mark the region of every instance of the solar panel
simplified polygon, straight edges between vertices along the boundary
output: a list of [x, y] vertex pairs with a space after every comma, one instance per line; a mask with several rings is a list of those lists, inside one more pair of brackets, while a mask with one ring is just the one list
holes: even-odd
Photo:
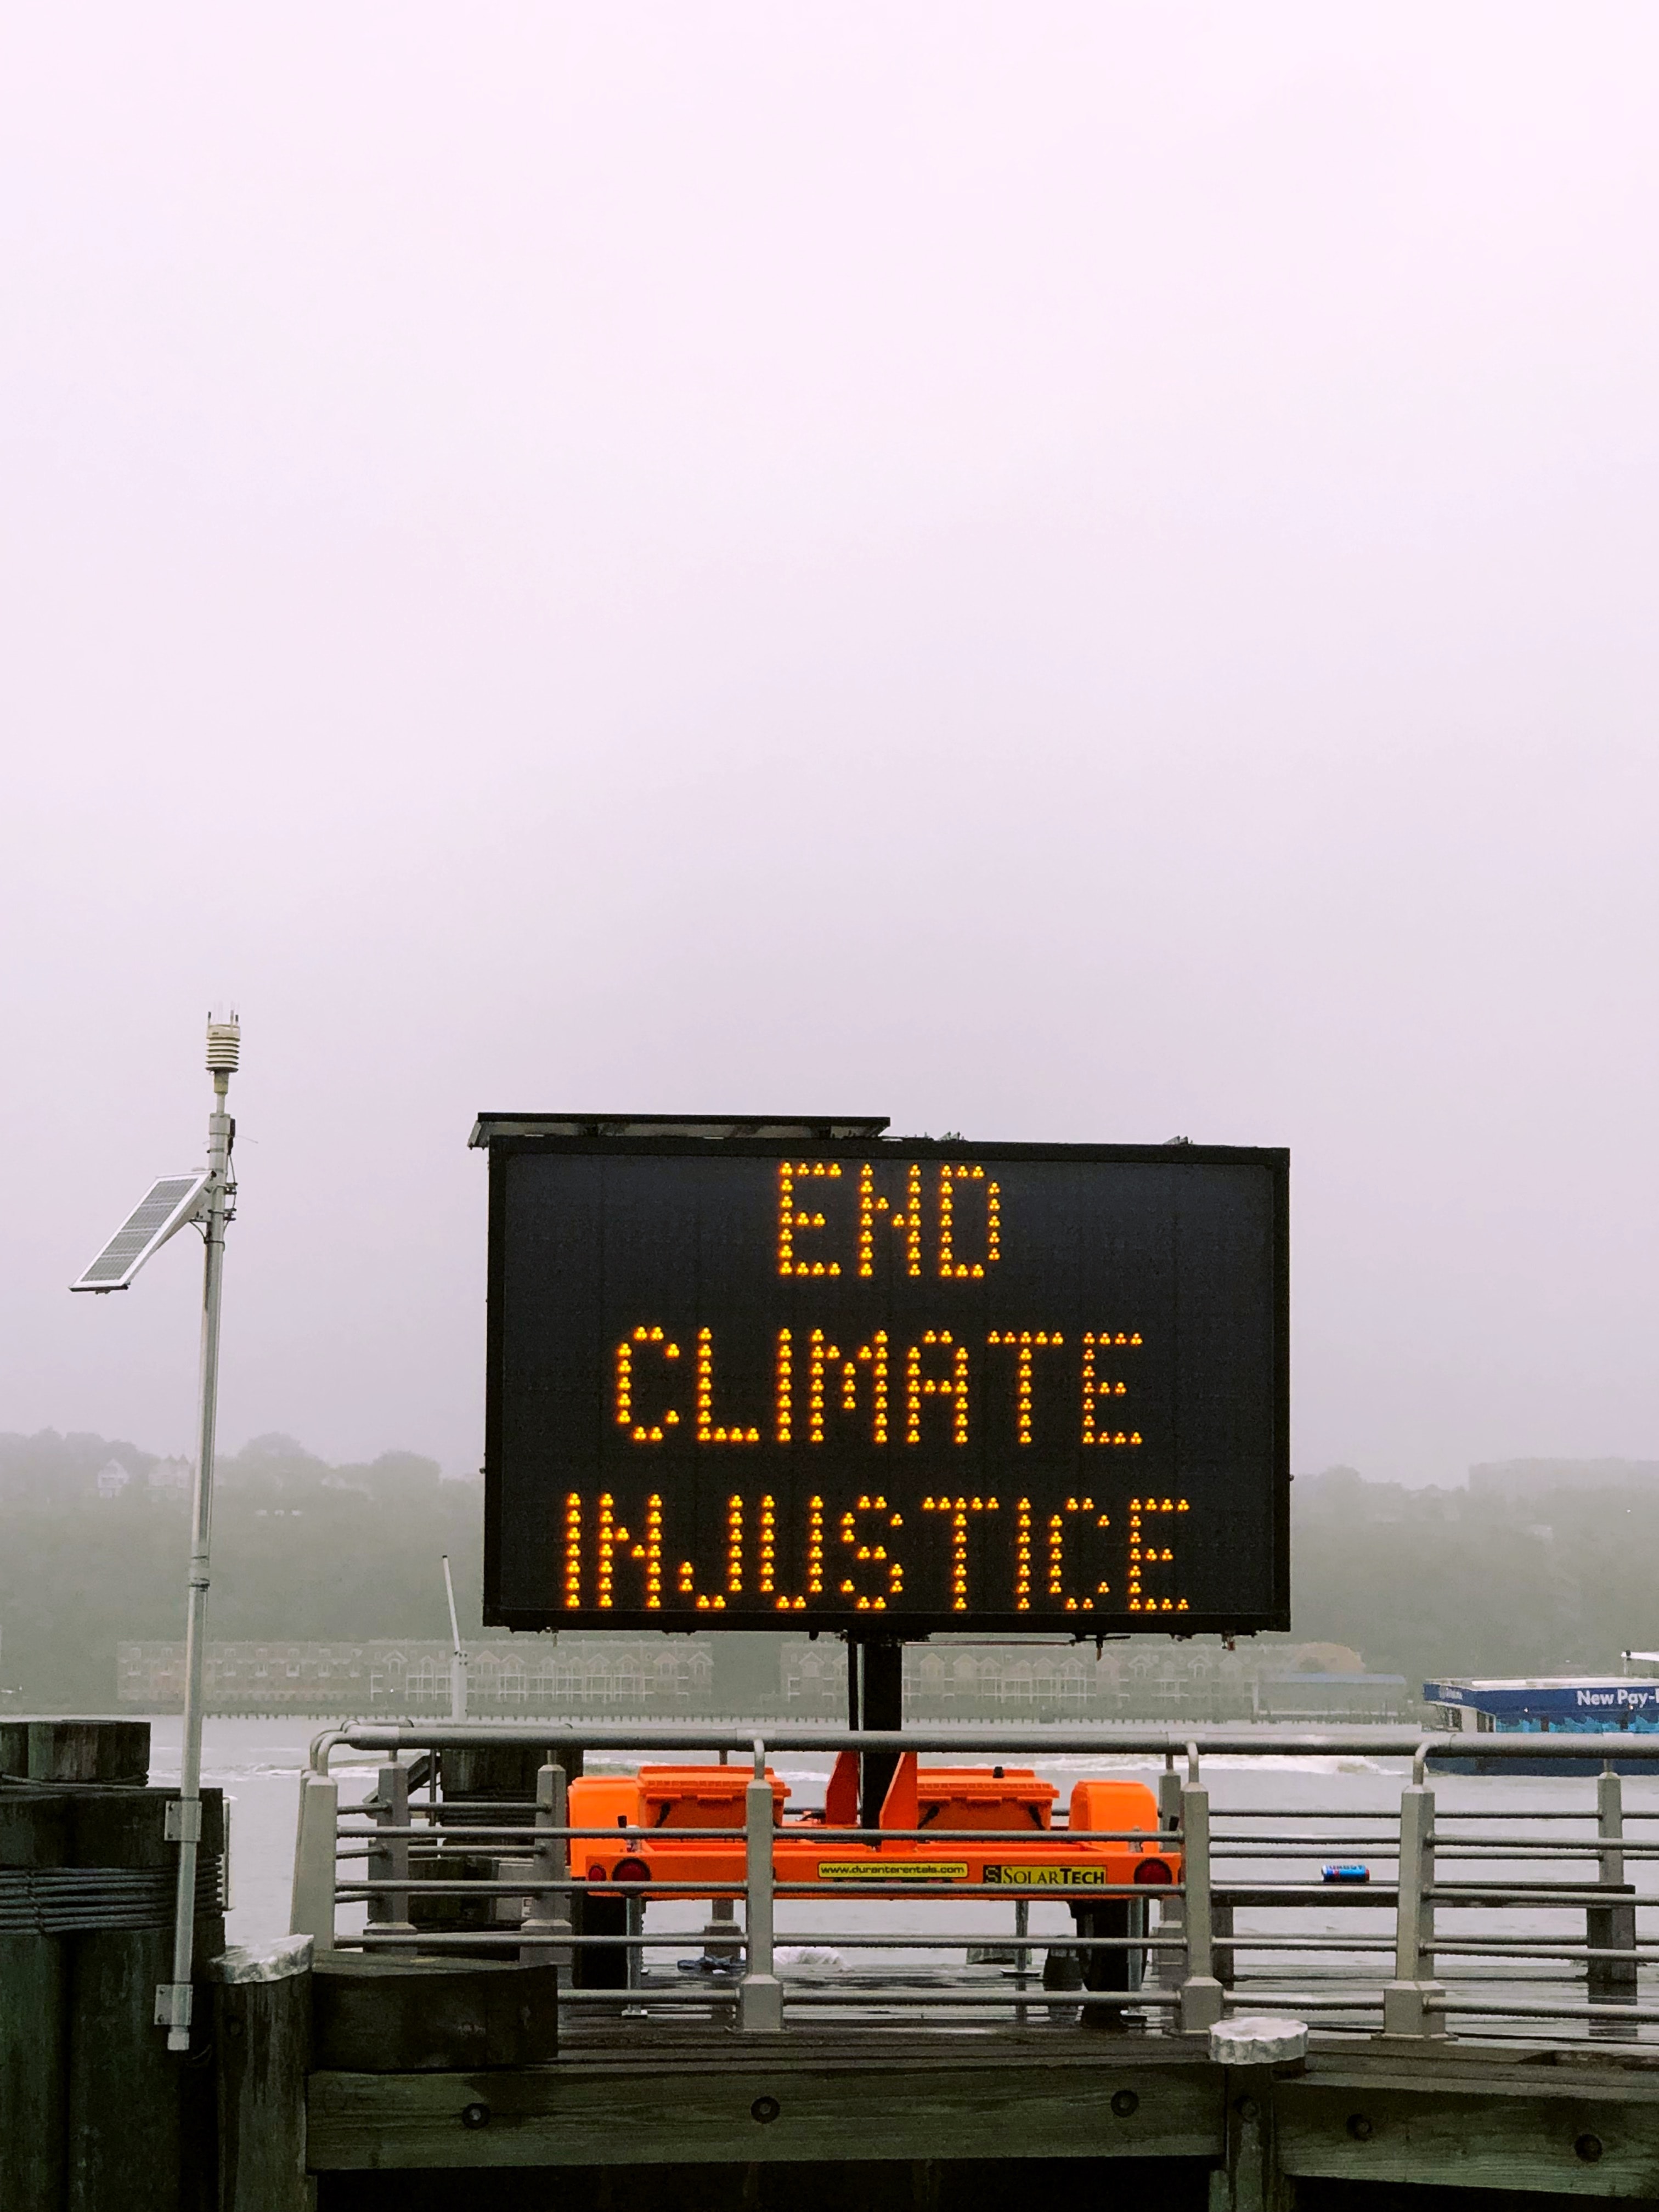
[[210, 1177], [204, 1170], [158, 1179], [123, 1224], [70, 1288], [75, 1291], [106, 1292], [126, 1288], [142, 1265], [180, 1228], [193, 1218], [196, 1206]]

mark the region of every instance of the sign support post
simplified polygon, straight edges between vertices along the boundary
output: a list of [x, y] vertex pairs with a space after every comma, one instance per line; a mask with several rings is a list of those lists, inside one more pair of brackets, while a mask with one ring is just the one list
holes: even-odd
[[[903, 1642], [890, 1637], [855, 1638], [849, 1635], [849, 1650], [859, 1681], [858, 1709], [850, 1723], [854, 1729], [897, 1732], [902, 1728]], [[897, 1755], [890, 1753], [864, 1753], [860, 1758], [860, 1826], [869, 1831], [879, 1827], [882, 1806], [897, 1761]]]

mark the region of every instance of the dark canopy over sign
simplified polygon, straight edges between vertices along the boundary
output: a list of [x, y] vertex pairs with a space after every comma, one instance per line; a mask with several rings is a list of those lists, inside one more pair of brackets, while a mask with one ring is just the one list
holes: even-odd
[[475, 1134], [491, 1162], [484, 1619], [514, 1627], [799, 1627], [921, 1636], [936, 1630], [1243, 1632], [1288, 1626], [1287, 1153], [1201, 1146], [1039, 1146], [885, 1139], [880, 1123], [585, 1123], [580, 1117], [483, 1116]]

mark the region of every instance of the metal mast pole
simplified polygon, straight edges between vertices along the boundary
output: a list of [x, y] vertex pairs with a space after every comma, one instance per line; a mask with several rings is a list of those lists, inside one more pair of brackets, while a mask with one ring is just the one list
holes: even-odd
[[167, 2029], [167, 2049], [184, 2051], [190, 2048], [198, 1856], [201, 1836], [200, 1774], [205, 1642], [216, 1420], [221, 1300], [225, 1230], [233, 1189], [228, 1175], [234, 1126], [226, 1107], [229, 1078], [238, 1066], [240, 1028], [234, 1016], [228, 1022], [209, 1021], [206, 1066], [213, 1079], [214, 1103], [208, 1126], [209, 1185], [204, 1194], [202, 1216], [205, 1247], [198, 1417], [198, 1446], [193, 1485], [191, 1550], [189, 1575], [184, 1722], [179, 1802], [169, 1811], [168, 1832], [179, 1844], [172, 1984], [157, 1989], [156, 2020]]
[[464, 1721], [467, 1717], [467, 1656], [463, 1647], [459, 1635], [449, 1559], [447, 1554], [441, 1558], [452, 1634], [451, 1692], [453, 1720]]

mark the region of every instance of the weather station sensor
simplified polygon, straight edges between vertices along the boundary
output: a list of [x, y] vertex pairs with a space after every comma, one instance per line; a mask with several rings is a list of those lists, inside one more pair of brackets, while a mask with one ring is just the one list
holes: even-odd
[[889, 1138], [880, 1117], [692, 1117], [482, 1115], [471, 1138], [490, 1161], [484, 1620], [513, 1628], [808, 1628], [893, 1639], [955, 1632], [1247, 1632], [1288, 1626], [1288, 1154], [1272, 1149], [978, 1143]]

